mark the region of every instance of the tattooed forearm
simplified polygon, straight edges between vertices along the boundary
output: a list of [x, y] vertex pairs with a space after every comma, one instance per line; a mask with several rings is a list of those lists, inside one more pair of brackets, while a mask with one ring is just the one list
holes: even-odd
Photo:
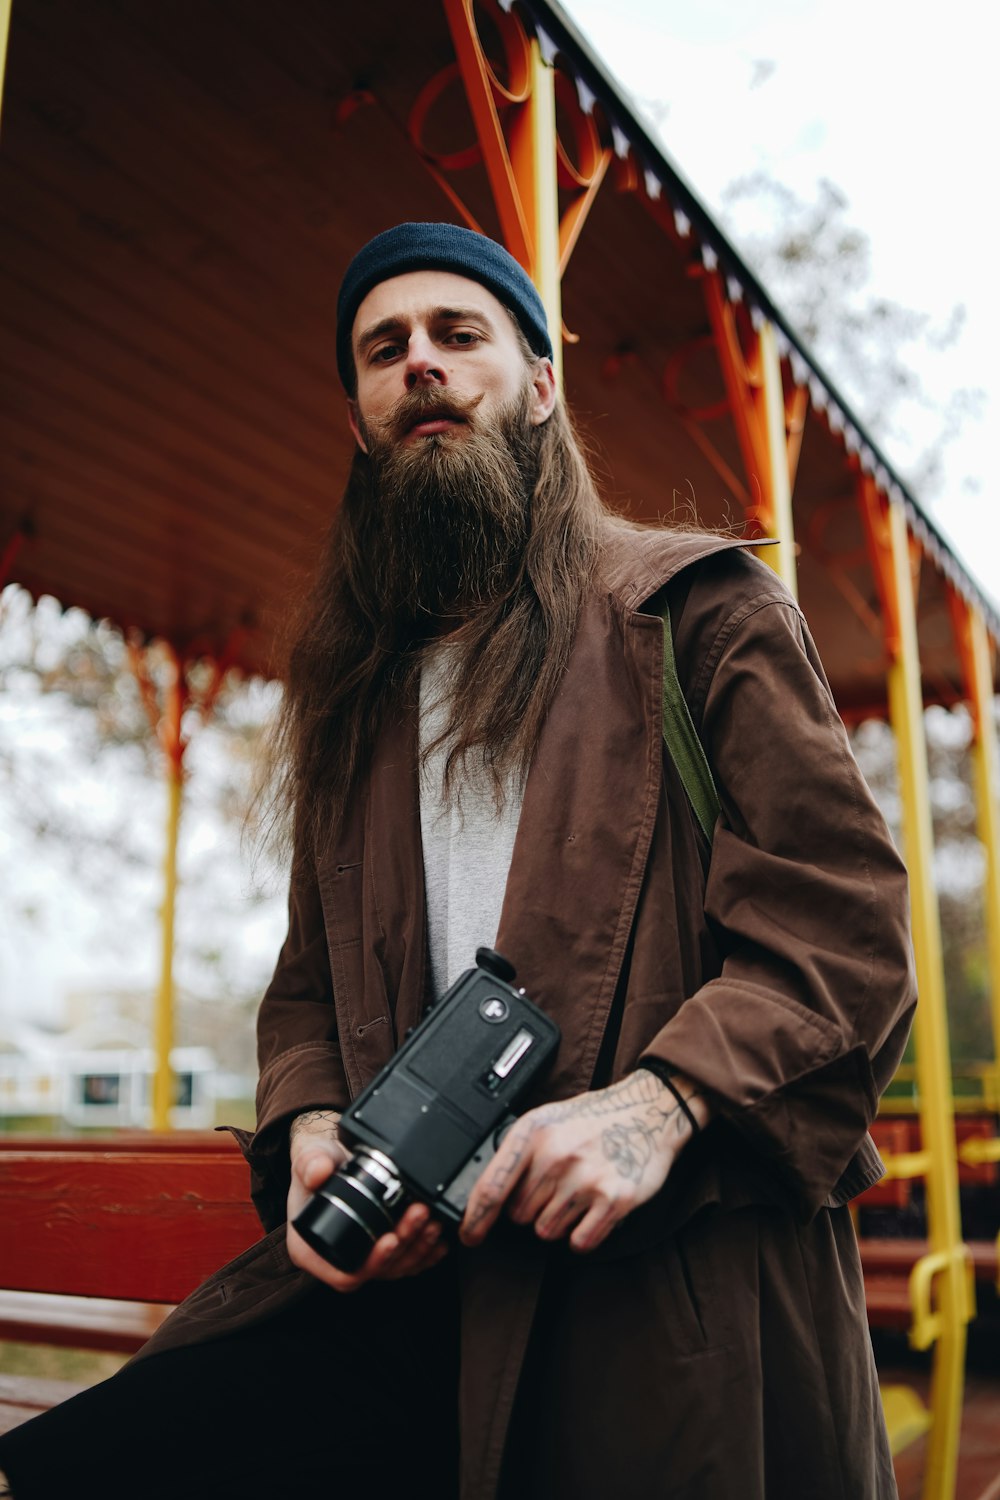
[[336, 1135], [340, 1117], [340, 1111], [329, 1109], [308, 1111], [296, 1116], [291, 1124], [289, 1133], [291, 1143], [302, 1133], [326, 1133]]

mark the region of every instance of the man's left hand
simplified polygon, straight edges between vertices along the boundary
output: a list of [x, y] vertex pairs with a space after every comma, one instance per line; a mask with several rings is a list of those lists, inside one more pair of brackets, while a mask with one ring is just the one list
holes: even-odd
[[[654, 1074], [641, 1068], [613, 1086], [529, 1111], [513, 1125], [471, 1193], [459, 1234], [466, 1246], [481, 1244], [505, 1205], [516, 1224], [532, 1224], [542, 1240], [555, 1240], [568, 1235], [571, 1248], [584, 1252], [598, 1247], [620, 1220], [659, 1191], [693, 1127], [669, 1088]], [[674, 1073], [672, 1083], [681, 1092], [700, 1127], [710, 1119], [711, 1107], [690, 1079]]]

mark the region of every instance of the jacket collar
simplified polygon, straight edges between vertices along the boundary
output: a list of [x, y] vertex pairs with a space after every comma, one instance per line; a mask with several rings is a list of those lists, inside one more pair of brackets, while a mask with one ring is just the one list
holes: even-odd
[[604, 536], [597, 577], [617, 606], [626, 611], [635, 611], [686, 568], [712, 555], [737, 548], [775, 545], [775, 538], [750, 539], [717, 533], [675, 531], [667, 528], [648, 529], [617, 518], [609, 521]]

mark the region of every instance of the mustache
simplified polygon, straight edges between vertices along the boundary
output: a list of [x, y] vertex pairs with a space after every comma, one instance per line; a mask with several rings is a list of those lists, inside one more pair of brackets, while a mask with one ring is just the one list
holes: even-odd
[[465, 401], [437, 386], [417, 387], [405, 393], [389, 410], [383, 418], [366, 421], [365, 426], [378, 439], [404, 437], [417, 423], [438, 419], [447, 419], [472, 426], [476, 426], [476, 412], [483, 399], [483, 392]]

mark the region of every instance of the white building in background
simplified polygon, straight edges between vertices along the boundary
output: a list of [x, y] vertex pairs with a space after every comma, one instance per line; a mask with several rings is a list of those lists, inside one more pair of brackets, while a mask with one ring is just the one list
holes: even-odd
[[[46, 1130], [61, 1123], [72, 1128], [145, 1128], [151, 1125], [152, 1078], [156, 1064], [151, 1044], [154, 998], [150, 990], [103, 987], [68, 991], [62, 998], [63, 1025], [58, 1032], [0, 1012], [0, 1133], [11, 1122], [38, 1118]], [[178, 989], [175, 1013], [177, 1033], [185, 1041], [170, 1052], [178, 1090], [170, 1121], [175, 1128], [210, 1129], [215, 1123], [218, 1100], [241, 1104], [253, 1099], [256, 1077], [253, 1005], [221, 1003]]]
[[[127, 1017], [98, 1016], [58, 1035], [40, 1032], [22, 1023], [0, 1022], [0, 1130], [6, 1121], [39, 1117], [59, 1121], [73, 1127], [102, 1128], [148, 1128], [152, 1122], [152, 1082], [155, 1060], [146, 1029]], [[174, 1128], [209, 1129], [215, 1124], [216, 1058], [208, 1047], [178, 1047], [170, 1053], [178, 1090], [170, 1121]]]
[[48, 1116], [61, 1113], [63, 1095], [62, 1075], [56, 1039], [15, 1019], [0, 1017], [0, 1126], [8, 1117]]
[[[74, 1051], [65, 1056], [64, 1089], [61, 1117], [69, 1124], [75, 1126], [118, 1128], [149, 1128], [152, 1123], [152, 1083], [156, 1060], [151, 1049]], [[215, 1122], [215, 1058], [206, 1048], [177, 1048], [170, 1053], [176, 1088], [175, 1103], [170, 1112], [171, 1128], [211, 1129]]]

